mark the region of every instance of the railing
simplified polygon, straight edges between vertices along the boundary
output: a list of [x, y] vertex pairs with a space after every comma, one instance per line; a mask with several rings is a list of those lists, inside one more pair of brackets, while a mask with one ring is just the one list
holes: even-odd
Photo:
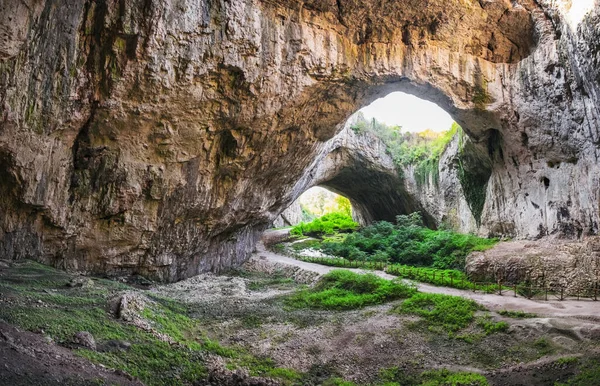
[[298, 255], [296, 258], [303, 261], [342, 268], [358, 268], [370, 270], [380, 270], [398, 277], [441, 286], [486, 293], [511, 296], [542, 300], [561, 300], [570, 299], [577, 300], [590, 299], [596, 301], [600, 295], [600, 282], [591, 283], [588, 287], [578, 290], [569, 290], [565, 287], [555, 286], [526, 284], [509, 284], [500, 279], [495, 282], [484, 282], [472, 281], [460, 272], [451, 272], [444, 270], [427, 269], [386, 263], [387, 262], [374, 262], [324, 257], [307, 257]]

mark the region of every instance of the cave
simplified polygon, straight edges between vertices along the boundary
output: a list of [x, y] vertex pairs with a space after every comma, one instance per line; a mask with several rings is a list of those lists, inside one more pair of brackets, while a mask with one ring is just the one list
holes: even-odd
[[[3, 0], [0, 4], [0, 354], [1, 384], [238, 385], [413, 385], [457, 383], [500, 386], [598, 383], [600, 334], [600, 156], [600, 0]], [[398, 163], [382, 139], [348, 126], [349, 118], [378, 99], [399, 91], [436, 104], [460, 126], [430, 164]], [[349, 198], [359, 227], [345, 215], [346, 232], [304, 235], [291, 229], [269, 229], [275, 223], [294, 225], [285, 213], [305, 191], [318, 186]], [[396, 217], [420, 211], [425, 227], [417, 216]]]
[[[596, 234], [600, 215], [598, 169], [599, 111], [597, 4], [589, 1], [572, 7], [571, 2], [489, 0], [417, 3], [336, 1], [280, 2], [256, 1], [176, 3], [141, 0], [119, 3], [27, 1], [2, 4], [0, 54], [0, 154], [11, 163], [0, 162], [0, 175], [12, 174], [11, 205], [4, 205], [0, 218], [0, 249], [3, 258], [18, 259], [24, 256], [65, 268], [105, 275], [139, 274], [161, 281], [176, 281], [207, 271], [218, 272], [245, 262], [264, 229], [309, 186], [322, 185], [349, 196], [366, 221], [391, 218], [392, 207], [405, 211], [422, 210], [433, 228], [452, 213], [452, 225], [458, 230], [491, 236], [531, 239], [541, 236], [574, 237], [564, 229], [581, 229], [579, 238]], [[346, 121], [356, 110], [393, 91], [403, 91], [438, 104], [462, 126], [465, 136], [452, 143], [442, 164], [444, 179], [437, 190], [422, 190], [408, 182], [399, 190], [399, 178], [364, 163], [359, 153], [337, 145]], [[346, 166], [334, 175], [323, 169], [328, 157]], [[368, 172], [359, 185], [353, 178], [357, 167]], [[570, 217], [559, 215], [568, 206]]]

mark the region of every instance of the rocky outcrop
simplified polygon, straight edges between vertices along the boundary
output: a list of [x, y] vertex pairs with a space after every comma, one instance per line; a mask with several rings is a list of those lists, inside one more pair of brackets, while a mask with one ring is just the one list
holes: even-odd
[[[67, 1], [7, 0], [0, 7], [0, 256], [14, 259], [31, 258], [69, 269], [112, 274], [137, 273], [168, 281], [239, 264], [248, 257], [261, 231], [301, 194], [327, 144], [354, 110], [391, 91], [406, 91], [435, 102], [453, 116], [492, 165], [478, 232], [536, 238], [551, 233], [573, 236], [597, 233], [599, 216], [598, 119], [598, 4], [581, 21], [574, 18], [567, 1], [534, 0], [430, 1], [299, 1], [241, 0], [237, 1], [177, 0]], [[330, 186], [348, 189], [342, 175]]]
[[298, 224], [303, 221], [302, 207], [300, 203], [297, 199], [279, 215], [273, 222], [273, 226], [277, 228], [278, 227], [293, 226]]
[[574, 296], [583, 295], [587, 296], [600, 295], [600, 240], [597, 236], [588, 238], [583, 242], [562, 242], [555, 240], [533, 241], [514, 241], [502, 243], [485, 252], [474, 252], [467, 258], [466, 271], [473, 280], [489, 282], [501, 281], [506, 284], [525, 284], [540, 288], [547, 288], [558, 293], [562, 290], [564, 294]]

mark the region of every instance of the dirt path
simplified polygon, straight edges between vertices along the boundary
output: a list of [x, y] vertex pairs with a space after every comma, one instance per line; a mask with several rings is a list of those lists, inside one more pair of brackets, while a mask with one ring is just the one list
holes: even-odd
[[[471, 291], [435, 286], [422, 283], [416, 283], [420, 291], [430, 293], [439, 293], [464, 297], [474, 300], [493, 311], [505, 310], [522, 311], [548, 317], [564, 317], [585, 319], [600, 322], [600, 301], [585, 300], [541, 301], [506, 295], [475, 293]], [[261, 259], [276, 263], [294, 266], [323, 275], [337, 268], [297, 260], [268, 250], [260, 242], [253, 258]], [[350, 267], [350, 270], [358, 272], [371, 272], [385, 279], [392, 279], [396, 277], [381, 271], [367, 271]]]

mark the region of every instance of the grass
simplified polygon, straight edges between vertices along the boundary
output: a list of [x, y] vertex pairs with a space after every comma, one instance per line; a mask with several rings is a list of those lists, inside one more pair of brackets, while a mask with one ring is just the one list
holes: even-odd
[[424, 380], [421, 384], [421, 386], [488, 386], [489, 384], [484, 376], [475, 373], [467, 372], [452, 372], [446, 369], [436, 370], [425, 372], [421, 375]]
[[292, 308], [307, 308], [333, 310], [345, 310], [361, 308], [369, 305], [380, 304], [387, 301], [409, 297], [417, 292], [414, 287], [400, 282], [383, 279], [373, 274], [359, 274], [346, 270], [334, 270], [323, 276], [314, 288], [300, 290], [286, 299], [286, 305]]
[[308, 223], [302, 222], [291, 229], [290, 234], [297, 236], [317, 236], [330, 235], [339, 232], [345, 232], [357, 230], [358, 225], [349, 214], [340, 212], [331, 212]]
[[570, 359], [568, 362], [564, 362], [561, 364], [569, 364], [579, 362], [580, 364], [575, 375], [565, 383], [558, 383], [554, 386], [588, 386], [597, 385], [600, 378], [600, 361], [598, 357], [593, 357], [580, 360], [576, 358], [564, 358], [565, 360]]
[[476, 321], [477, 326], [483, 329], [486, 335], [488, 335], [499, 332], [506, 332], [509, 328], [508, 323], [502, 321], [500, 322], [494, 322], [489, 315], [485, 315], [487, 316], [478, 317]]
[[420, 374], [414, 374], [408, 373], [397, 367], [393, 367], [380, 370], [379, 378], [380, 382], [376, 385], [389, 386], [405, 386], [409, 385], [428, 386], [488, 386], [489, 384], [484, 376], [475, 373], [467, 372], [455, 372], [445, 369], [425, 371]]
[[471, 300], [460, 297], [440, 294], [421, 293], [417, 293], [403, 302], [395, 311], [400, 313], [417, 315], [423, 318], [427, 326], [431, 329], [440, 329], [449, 333], [453, 333], [470, 325], [474, 320], [474, 313], [481, 308], [478, 304]]

